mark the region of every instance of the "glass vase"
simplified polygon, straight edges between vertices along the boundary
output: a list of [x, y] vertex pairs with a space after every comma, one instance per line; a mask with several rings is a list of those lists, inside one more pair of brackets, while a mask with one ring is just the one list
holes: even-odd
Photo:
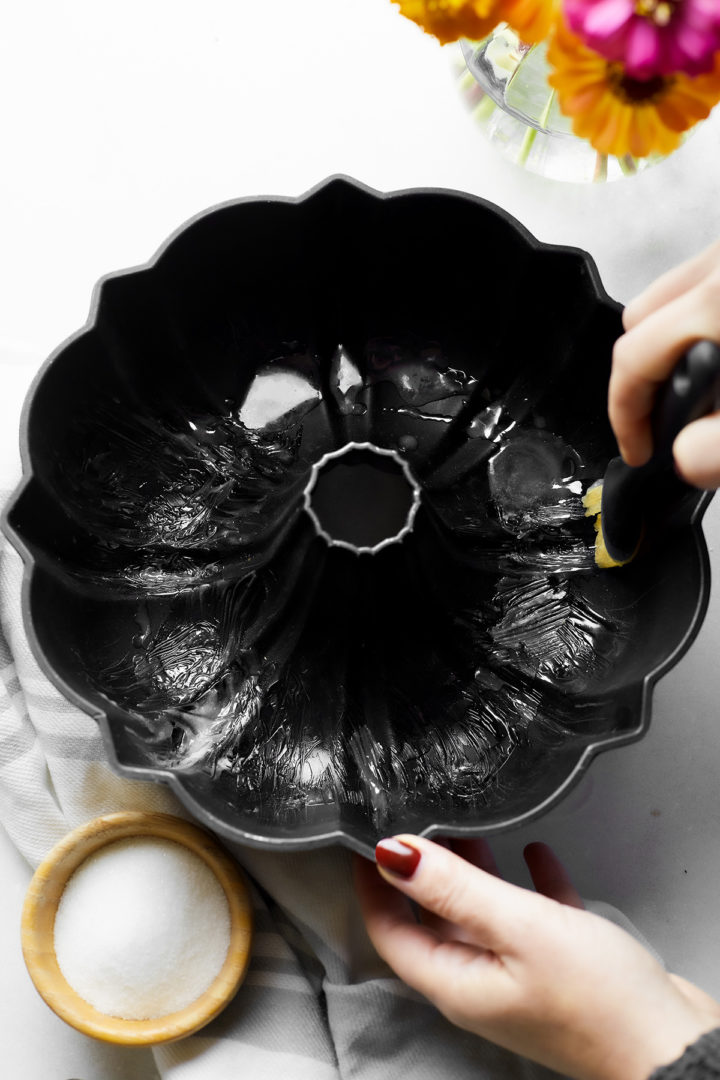
[[609, 156], [596, 151], [588, 141], [572, 134], [570, 119], [560, 111], [555, 92], [548, 82], [547, 42], [529, 45], [521, 41], [507, 24], [500, 24], [488, 37], [479, 42], [461, 41], [455, 55], [459, 73], [461, 90], [477, 122], [489, 140], [504, 156], [530, 171], [551, 179], [575, 182], [604, 182], [633, 175], [664, 158], [657, 154], [642, 158]]

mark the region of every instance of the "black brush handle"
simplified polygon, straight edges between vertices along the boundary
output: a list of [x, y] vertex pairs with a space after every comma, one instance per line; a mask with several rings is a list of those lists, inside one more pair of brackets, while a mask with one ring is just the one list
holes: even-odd
[[705, 339], [691, 347], [678, 362], [670, 378], [661, 388], [652, 416], [653, 446], [653, 455], [649, 463], [663, 468], [668, 457], [672, 458], [672, 448], [675, 438], [683, 428], [693, 421], [715, 411], [718, 405], [720, 369], [720, 344]]
[[707, 339], [691, 347], [678, 362], [671, 376], [661, 388], [652, 414], [653, 452], [651, 459], [641, 467], [630, 467], [619, 457], [612, 459], [607, 468], [603, 483], [601, 508], [603, 536], [608, 553], [615, 562], [628, 562], [633, 556], [640, 541], [648, 507], [656, 492], [656, 478], [666, 472], [673, 472], [672, 448], [675, 438], [686, 425], [714, 411], [720, 403], [720, 345]]

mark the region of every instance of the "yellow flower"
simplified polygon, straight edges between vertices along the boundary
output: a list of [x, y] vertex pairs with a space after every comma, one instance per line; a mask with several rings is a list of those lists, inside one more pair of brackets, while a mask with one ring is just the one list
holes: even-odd
[[529, 43], [538, 41], [546, 36], [559, 8], [560, 0], [395, 0], [402, 14], [436, 37], [443, 45], [464, 37], [473, 40], [484, 38], [501, 22], [508, 22], [522, 40]]
[[560, 10], [560, 0], [500, 0], [499, 6], [502, 13], [502, 19], [507, 22], [525, 43], [536, 43], [546, 38]]
[[548, 61], [553, 69], [548, 80], [557, 92], [560, 109], [572, 118], [572, 127], [575, 134], [588, 140], [599, 153], [621, 156], [643, 157], [655, 152], [668, 155], [678, 147], [683, 133], [707, 115], [720, 98], [720, 53], [716, 54], [714, 67], [709, 73], [692, 77], [679, 73], [640, 80], [628, 76], [619, 62], [607, 60], [583, 44], [559, 19], [548, 49]]
[[498, 0], [396, 0], [403, 15], [410, 19], [439, 40], [442, 45], [453, 42], [463, 37], [478, 40], [490, 33], [499, 22], [503, 21], [502, 15], [497, 14]]

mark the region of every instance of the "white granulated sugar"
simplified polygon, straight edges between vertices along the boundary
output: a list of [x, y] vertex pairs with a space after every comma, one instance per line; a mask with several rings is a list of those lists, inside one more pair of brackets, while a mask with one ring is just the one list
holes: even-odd
[[66, 980], [81, 997], [103, 1013], [126, 1019], [149, 1019], [167, 1015], [191, 1004], [208, 988], [223, 966], [230, 942], [230, 910], [221, 883], [202, 858], [175, 841], [142, 836], [115, 842], [91, 855], [70, 878], [61, 897], [55, 919], [54, 940], [57, 961]]

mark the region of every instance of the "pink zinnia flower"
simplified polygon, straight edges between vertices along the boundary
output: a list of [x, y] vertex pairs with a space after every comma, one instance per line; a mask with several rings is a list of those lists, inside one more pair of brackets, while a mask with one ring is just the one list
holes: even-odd
[[621, 62], [628, 76], [641, 79], [681, 72], [692, 76], [709, 71], [713, 65], [713, 55], [720, 47], [720, 0], [564, 0], [564, 10], [569, 27], [590, 47], [608, 60]]

